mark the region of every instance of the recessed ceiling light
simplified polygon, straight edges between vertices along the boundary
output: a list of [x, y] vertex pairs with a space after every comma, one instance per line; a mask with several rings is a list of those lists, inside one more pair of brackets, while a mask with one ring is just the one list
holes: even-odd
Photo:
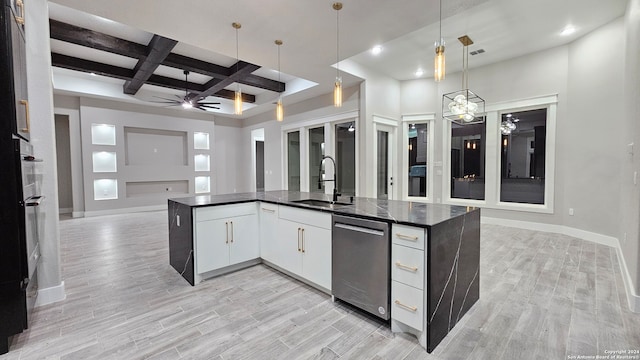
[[565, 36], [566, 36], [573, 34], [576, 30], [574, 26], [568, 25], [561, 31], [560, 35]]
[[380, 45], [376, 45], [371, 49], [371, 53], [374, 55], [379, 55], [382, 51], [382, 46]]
[[422, 69], [418, 69], [415, 73], [416, 78], [417, 77], [420, 77], [424, 75], [424, 71]]

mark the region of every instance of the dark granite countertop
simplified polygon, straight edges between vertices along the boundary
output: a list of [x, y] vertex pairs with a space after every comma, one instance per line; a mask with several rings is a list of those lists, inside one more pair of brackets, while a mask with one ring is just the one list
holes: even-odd
[[[334, 204], [321, 206], [296, 203], [295, 201], [307, 199], [326, 200], [331, 200], [331, 195], [318, 193], [311, 193], [291, 191], [268, 191], [266, 192], [225, 194], [217, 195], [201, 195], [182, 198], [174, 198], [168, 200], [192, 207], [201, 207], [258, 201], [334, 213], [340, 215], [352, 216], [395, 223], [424, 227], [434, 225], [479, 209], [480, 208], [405, 201], [371, 199], [373, 198], [353, 197], [353, 204], [343, 205]], [[349, 197], [339, 197], [340, 202], [349, 203]]]

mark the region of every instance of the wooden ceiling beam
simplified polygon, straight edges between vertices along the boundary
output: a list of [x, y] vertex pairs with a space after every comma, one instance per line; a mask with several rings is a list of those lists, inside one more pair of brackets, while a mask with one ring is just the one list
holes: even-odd
[[157, 35], [154, 35], [149, 43], [147, 47], [147, 55], [144, 59], [140, 59], [133, 70], [134, 74], [132, 80], [127, 80], [123, 86], [123, 90], [125, 94], [135, 95], [142, 86], [147, 81], [162, 62], [168, 55], [178, 42], [174, 40]]
[[[99, 75], [116, 78], [123, 80], [131, 80], [134, 75], [133, 70], [120, 67], [77, 58], [61, 54], [52, 53], [52, 66], [78, 71], [92, 73]], [[185, 84], [192, 92], [200, 93], [206, 90], [202, 84], [194, 83], [190, 82], [186, 84], [183, 80], [157, 75], [151, 75], [146, 83], [151, 85], [168, 88], [176, 90], [185, 90]], [[234, 92], [226, 89], [222, 89], [212, 95], [216, 97], [232, 100], [234, 99]], [[255, 95], [243, 93], [243, 101], [249, 103], [255, 103], [256, 100]]]
[[100, 50], [123, 56], [144, 59], [147, 55], [147, 47], [143, 45], [115, 37], [91, 30], [50, 19], [50, 38]]
[[230, 68], [236, 70], [232, 74], [221, 80], [215, 78], [204, 84], [205, 90], [198, 94], [195, 93], [189, 94], [189, 98], [204, 98], [208, 96], [212, 95], [230, 85], [238, 81], [247, 75], [250, 74], [260, 68], [258, 65], [253, 64], [242, 61], [240, 61]]

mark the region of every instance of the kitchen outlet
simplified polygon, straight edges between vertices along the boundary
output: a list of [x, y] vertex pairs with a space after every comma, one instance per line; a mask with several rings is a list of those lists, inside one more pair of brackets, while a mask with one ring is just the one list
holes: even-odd
[[573, 208], [569, 208], [569, 215], [572, 216], [574, 215], [574, 210]]
[[176, 215], [176, 223], [179, 228], [180, 226], [180, 216], [178, 215]]

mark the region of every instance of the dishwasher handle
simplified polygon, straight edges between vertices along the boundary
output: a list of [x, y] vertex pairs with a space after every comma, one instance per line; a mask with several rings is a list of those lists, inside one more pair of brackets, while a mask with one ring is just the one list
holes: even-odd
[[380, 230], [372, 229], [364, 227], [356, 226], [353, 225], [336, 222], [335, 222], [333, 227], [337, 228], [353, 231], [365, 233], [377, 236], [384, 236], [384, 232]]

